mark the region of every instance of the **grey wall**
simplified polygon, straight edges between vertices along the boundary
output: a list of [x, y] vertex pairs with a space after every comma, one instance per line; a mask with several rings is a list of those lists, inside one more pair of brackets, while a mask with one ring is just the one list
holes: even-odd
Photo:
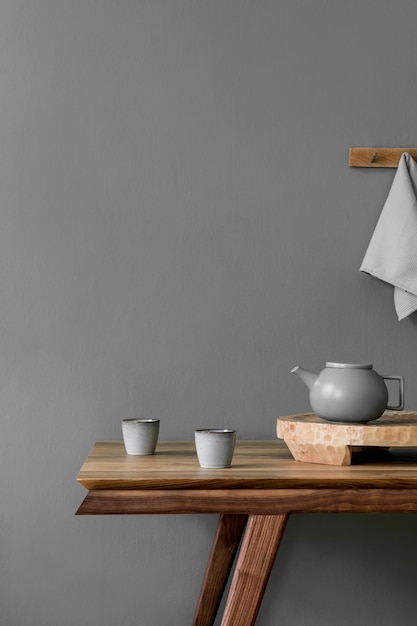
[[[370, 360], [380, 372], [406, 376], [408, 409], [417, 407], [416, 316], [397, 323], [390, 287], [358, 272], [359, 265], [391, 184], [395, 170], [361, 170], [348, 168], [349, 145], [416, 146], [417, 50], [415, 0], [177, 0], [1, 0], [0, 5], [0, 489], [0, 621], [3, 626], [183, 626], [190, 623], [215, 524], [215, 516], [77, 518], [73, 515], [86, 492], [74, 479], [94, 441], [121, 439], [120, 419], [144, 414], [161, 418], [161, 439], [192, 439], [194, 428], [219, 423], [238, 428], [240, 438], [275, 438], [275, 417], [308, 409], [306, 390], [288, 371], [297, 363], [318, 371], [326, 360]], [[415, 610], [416, 517], [292, 517], [259, 617], [259, 626], [324, 626], [404, 624], [412, 622]]]

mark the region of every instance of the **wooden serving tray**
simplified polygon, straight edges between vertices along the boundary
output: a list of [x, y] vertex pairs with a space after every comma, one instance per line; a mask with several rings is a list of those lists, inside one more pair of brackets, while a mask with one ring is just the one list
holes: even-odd
[[331, 465], [351, 465], [353, 452], [376, 451], [383, 452], [392, 447], [410, 447], [417, 446], [417, 411], [403, 411], [399, 412], [387, 411], [378, 419], [364, 424], [358, 423], [335, 423], [324, 420], [313, 413], [308, 413], [279, 417], [277, 421], [277, 437], [284, 440], [295, 460], [303, 462], [316, 463]]

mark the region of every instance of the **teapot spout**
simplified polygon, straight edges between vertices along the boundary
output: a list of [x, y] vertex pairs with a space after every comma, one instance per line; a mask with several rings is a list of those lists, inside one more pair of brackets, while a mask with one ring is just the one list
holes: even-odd
[[296, 365], [291, 371], [291, 373], [296, 374], [304, 383], [308, 387], [310, 391], [318, 377], [318, 375]]

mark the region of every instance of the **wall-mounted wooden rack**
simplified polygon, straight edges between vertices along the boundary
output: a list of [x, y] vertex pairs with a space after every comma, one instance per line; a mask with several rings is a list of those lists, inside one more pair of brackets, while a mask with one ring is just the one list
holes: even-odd
[[401, 156], [404, 152], [408, 152], [417, 161], [417, 148], [408, 148], [360, 147], [351, 147], [349, 150], [349, 167], [386, 167], [397, 168]]

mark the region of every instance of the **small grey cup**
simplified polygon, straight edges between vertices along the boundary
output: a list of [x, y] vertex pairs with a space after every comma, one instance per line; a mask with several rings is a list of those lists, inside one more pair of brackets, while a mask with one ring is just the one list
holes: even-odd
[[213, 469], [227, 468], [231, 466], [236, 440], [236, 430], [230, 429], [199, 429], [195, 431], [195, 443], [198, 459], [201, 467]]
[[127, 454], [132, 455], [154, 455], [158, 439], [160, 423], [160, 419], [144, 418], [138, 418], [136, 419], [126, 419], [122, 420], [122, 430], [124, 443]]

